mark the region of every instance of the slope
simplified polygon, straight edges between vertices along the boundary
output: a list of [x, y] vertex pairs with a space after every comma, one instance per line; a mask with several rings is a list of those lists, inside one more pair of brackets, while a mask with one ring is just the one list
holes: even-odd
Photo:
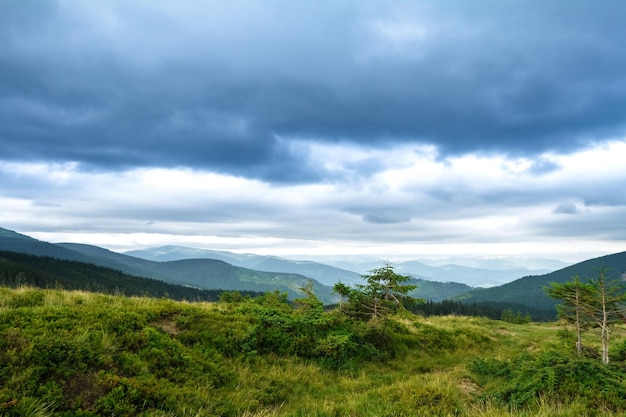
[[90, 257], [84, 255], [68, 249], [21, 234], [6, 229], [0, 228], [0, 250], [17, 252], [40, 256], [47, 256], [55, 258], [85, 262], [91, 262]]
[[423, 298], [432, 301], [437, 302], [453, 298], [469, 291], [473, 288], [465, 284], [450, 282], [440, 282], [424, 280], [417, 278], [419, 279], [411, 279], [408, 284], [417, 286], [417, 288], [409, 293], [410, 296], [417, 298]]
[[204, 249], [200, 249], [169, 245], [126, 252], [125, 255], [156, 261], [170, 261], [196, 258], [221, 260], [232, 265], [260, 271], [299, 274], [309, 277], [325, 285], [331, 286], [339, 281], [350, 284], [363, 283], [359, 273], [311, 261], [290, 260], [273, 256], [265, 256], [253, 254], [242, 254], [225, 251], [219, 251]]
[[397, 263], [396, 268], [398, 272], [415, 276], [428, 280], [463, 283], [473, 287], [489, 287], [501, 285], [515, 279], [532, 274], [543, 274], [551, 271], [545, 269], [539, 270], [535, 270], [524, 268], [488, 269], [452, 264], [437, 266], [428, 265], [419, 261], [415, 260]]
[[[297, 289], [306, 285], [310, 278], [296, 274], [262, 272], [230, 265], [220, 261], [202, 260], [190, 260], [167, 262], [155, 262], [117, 253], [95, 246], [71, 243], [55, 244], [44, 242], [4, 229], [0, 229], [0, 250], [43, 256], [59, 259], [77, 261], [119, 270], [127, 274], [156, 279], [174, 284], [191, 286], [202, 289], [228, 289], [263, 292], [270, 291], [287, 292], [291, 299], [302, 295]], [[330, 287], [314, 282], [314, 288], [320, 299], [327, 303], [333, 303], [336, 299]]]
[[41, 288], [62, 288], [66, 290], [80, 290], [110, 294], [123, 294], [127, 296], [144, 296], [160, 298], [164, 297], [176, 300], [190, 300], [217, 301], [221, 290], [204, 290], [176, 285], [153, 279], [133, 276], [113, 269], [86, 263], [15, 252], [0, 251], [0, 285], [13, 287], [30, 286]]
[[596, 277], [598, 268], [607, 267], [609, 279], [623, 279], [626, 271], [626, 252], [621, 252], [584, 261], [548, 274], [524, 277], [509, 283], [496, 287], [484, 289], [476, 289], [456, 298], [468, 303], [495, 302], [516, 303], [540, 310], [549, 310], [555, 312], [555, 301], [549, 298], [543, 290], [543, 286], [547, 286], [551, 282], [563, 283], [569, 281], [573, 276], [578, 275], [584, 280]]

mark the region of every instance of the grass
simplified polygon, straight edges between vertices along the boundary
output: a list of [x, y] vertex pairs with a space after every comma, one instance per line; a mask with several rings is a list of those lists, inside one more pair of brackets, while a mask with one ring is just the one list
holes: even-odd
[[[0, 288], [0, 406], [0, 416], [89, 416], [102, 415], [158, 417], [182, 416], [301, 417], [339, 416], [379, 417], [390, 416], [558, 416], [625, 416], [626, 410], [602, 406], [592, 407], [582, 399], [561, 399], [542, 394], [522, 407], [504, 403], [489, 395], [510, 380], [490, 376], [478, 377], [467, 365], [478, 358], [504, 362], [513, 360], [522, 354], [537, 355], [554, 350], [567, 350], [560, 325], [553, 323], [514, 324], [479, 318], [450, 316], [425, 318], [406, 314], [395, 317], [388, 325], [397, 347], [395, 359], [358, 361], [344, 368], [332, 368], [315, 359], [285, 354], [258, 354], [244, 349], [255, 323], [254, 313], [232, 304], [175, 302], [165, 299], [111, 296], [79, 291]], [[613, 332], [612, 346], [620, 346], [626, 334], [624, 327], [619, 325]], [[594, 337], [590, 332], [587, 343], [594, 344]]]

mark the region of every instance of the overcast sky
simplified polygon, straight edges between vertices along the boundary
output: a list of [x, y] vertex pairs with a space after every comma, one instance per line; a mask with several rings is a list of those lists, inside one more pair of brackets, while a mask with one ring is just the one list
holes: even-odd
[[268, 0], [264, 1], [125, 1], [0, 0], [0, 226], [45, 240], [89, 243], [120, 251], [167, 244], [275, 255], [369, 254], [392, 260], [451, 255], [486, 256], [541, 256], [573, 261], [626, 250], [626, 3], [622, 1], [531, 0], [313, 1]]

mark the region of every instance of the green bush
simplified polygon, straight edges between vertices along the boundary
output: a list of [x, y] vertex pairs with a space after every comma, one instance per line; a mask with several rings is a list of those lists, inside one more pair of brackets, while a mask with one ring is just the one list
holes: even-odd
[[592, 408], [601, 408], [614, 411], [626, 408], [626, 383], [623, 378], [623, 369], [613, 366], [604, 366], [599, 361], [565, 355], [558, 352], [549, 351], [536, 355], [524, 354], [511, 361], [501, 361], [490, 359], [478, 359], [471, 362], [469, 368], [484, 383], [490, 377], [495, 378], [496, 383], [484, 394], [484, 398], [493, 399], [514, 409], [527, 408], [537, 403], [540, 399], [563, 404], [578, 402]]

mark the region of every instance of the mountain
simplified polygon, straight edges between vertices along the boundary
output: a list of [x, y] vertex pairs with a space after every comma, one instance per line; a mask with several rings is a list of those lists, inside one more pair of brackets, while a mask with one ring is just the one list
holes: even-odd
[[[117, 270], [93, 264], [16, 252], [0, 251], [0, 285], [13, 287], [26, 285], [41, 288], [61, 288], [65, 290], [79, 290], [109, 294], [123, 294], [127, 296], [146, 296], [156, 298], [164, 297], [177, 300], [218, 301], [221, 290], [205, 290], [172, 284], [159, 280], [129, 275]], [[251, 297], [259, 294], [250, 292]]]
[[108, 267], [120, 270], [126, 273], [144, 277], [154, 278], [169, 281], [173, 280], [170, 274], [160, 272], [160, 262], [155, 262], [126, 255], [111, 251], [97, 246], [73, 243], [59, 243], [54, 245], [71, 251], [79, 254], [90, 260], [94, 264]]
[[[296, 298], [303, 295], [298, 289], [305, 286], [310, 279], [300, 274], [258, 271], [231, 265], [226, 262], [206, 259], [193, 259], [165, 262], [150, 261], [114, 252], [95, 246], [70, 243], [54, 244], [43, 242], [15, 232], [0, 228], [0, 250], [15, 252], [81, 262], [114, 269], [132, 275], [159, 280], [174, 284], [204, 289], [224, 289], [266, 292], [275, 291], [286, 292], [290, 298]], [[332, 303], [337, 300], [331, 288], [313, 280], [313, 287], [317, 296], [326, 303]]]
[[262, 271], [300, 274], [314, 279], [325, 285], [331, 286], [339, 281], [349, 284], [363, 283], [361, 275], [355, 272], [311, 261], [290, 260], [272, 256], [264, 256], [252, 254], [240, 254], [224, 251], [220, 251], [173, 246], [164, 246], [126, 252], [126, 255], [154, 261], [170, 261], [188, 259], [214, 259], [226, 262], [236, 266]]
[[[307, 260], [294, 260], [271, 256], [264, 256], [252, 254], [241, 254], [224, 251], [191, 248], [178, 246], [163, 246], [126, 252], [126, 255], [154, 261], [168, 261], [197, 258], [216, 259], [238, 266], [262, 271], [292, 273], [298, 273], [314, 279], [323, 284], [331, 286], [339, 281], [349, 284], [363, 284], [361, 274], [348, 269]], [[432, 266], [416, 260], [394, 263], [396, 272], [429, 281], [460, 283], [473, 287], [488, 287], [500, 285], [515, 279], [532, 274], [542, 274], [552, 271], [547, 269], [531, 269], [502, 263], [492, 264], [499, 265], [501, 269], [491, 269], [449, 264]], [[385, 261], [379, 260], [371, 260], [367, 262], [362, 261], [357, 263], [346, 262], [342, 264], [349, 268], [351, 265], [364, 274], [369, 270], [380, 267]]]
[[[252, 254], [241, 254], [223, 251], [200, 249], [169, 245], [126, 252], [124, 254], [155, 261], [165, 261], [199, 259], [212, 259], [225, 261], [233, 265], [253, 269], [257, 271], [294, 273], [313, 278], [323, 284], [331, 286], [340, 281], [347, 284], [364, 284], [361, 275], [355, 272], [311, 261], [289, 260], [272, 256], [264, 256]], [[422, 279], [417, 279], [411, 282], [419, 287], [409, 295], [418, 298], [423, 298], [433, 301], [441, 301], [469, 291], [473, 287], [455, 282], [438, 282]], [[372, 268], [379, 267], [382, 261], [377, 264], [372, 264]]]
[[471, 291], [472, 287], [465, 284], [452, 282], [439, 282], [420, 279], [410, 279], [407, 283], [411, 285], [415, 285], [418, 287], [409, 293], [410, 296], [417, 298], [423, 298], [430, 301], [437, 302], [453, 298], [461, 294]]
[[234, 265], [248, 268], [252, 268], [256, 264], [262, 261], [264, 257], [260, 255], [250, 254], [241, 254], [225, 251], [220, 251], [205, 249], [201, 249], [170, 245], [147, 248], [139, 250], [128, 251], [123, 254], [157, 262], [173, 261], [185, 259], [199, 259], [203, 258], [220, 260]]
[[92, 262], [90, 258], [71, 250], [46, 242], [35, 239], [28, 236], [11, 231], [6, 229], [0, 228], [0, 250], [17, 252], [40, 256], [47, 256], [55, 258], [62, 259], [85, 262]]
[[489, 287], [501, 285], [515, 279], [532, 274], [540, 274], [549, 272], [551, 271], [543, 269], [539, 270], [532, 270], [525, 268], [490, 269], [482, 268], [478, 268], [452, 264], [448, 264], [439, 266], [431, 266], [419, 261], [408, 261], [395, 264], [396, 270], [400, 273], [407, 274], [428, 280], [440, 281], [457, 282], [463, 283], [473, 287]]
[[[409, 275], [431, 281], [464, 283], [472, 287], [490, 287], [500, 285], [525, 276], [545, 274], [570, 265], [559, 260], [524, 257], [486, 258], [451, 257], [444, 259], [426, 259], [403, 261], [392, 261], [391, 263], [399, 274]], [[341, 258], [337, 256], [312, 256], [310, 259], [345, 270], [355, 271], [361, 274], [366, 274], [371, 270], [379, 267], [386, 262], [385, 260], [358, 256], [348, 256]]]
[[543, 287], [552, 282], [563, 283], [571, 280], [573, 276], [578, 275], [584, 280], [596, 277], [598, 269], [604, 267], [608, 268], [607, 278], [626, 280], [626, 252], [621, 252], [584, 261], [548, 274], [524, 277], [497, 287], [481, 289], [475, 289], [456, 298], [468, 303], [495, 302], [503, 302], [518, 303], [539, 310], [554, 311], [556, 303], [545, 294]]

